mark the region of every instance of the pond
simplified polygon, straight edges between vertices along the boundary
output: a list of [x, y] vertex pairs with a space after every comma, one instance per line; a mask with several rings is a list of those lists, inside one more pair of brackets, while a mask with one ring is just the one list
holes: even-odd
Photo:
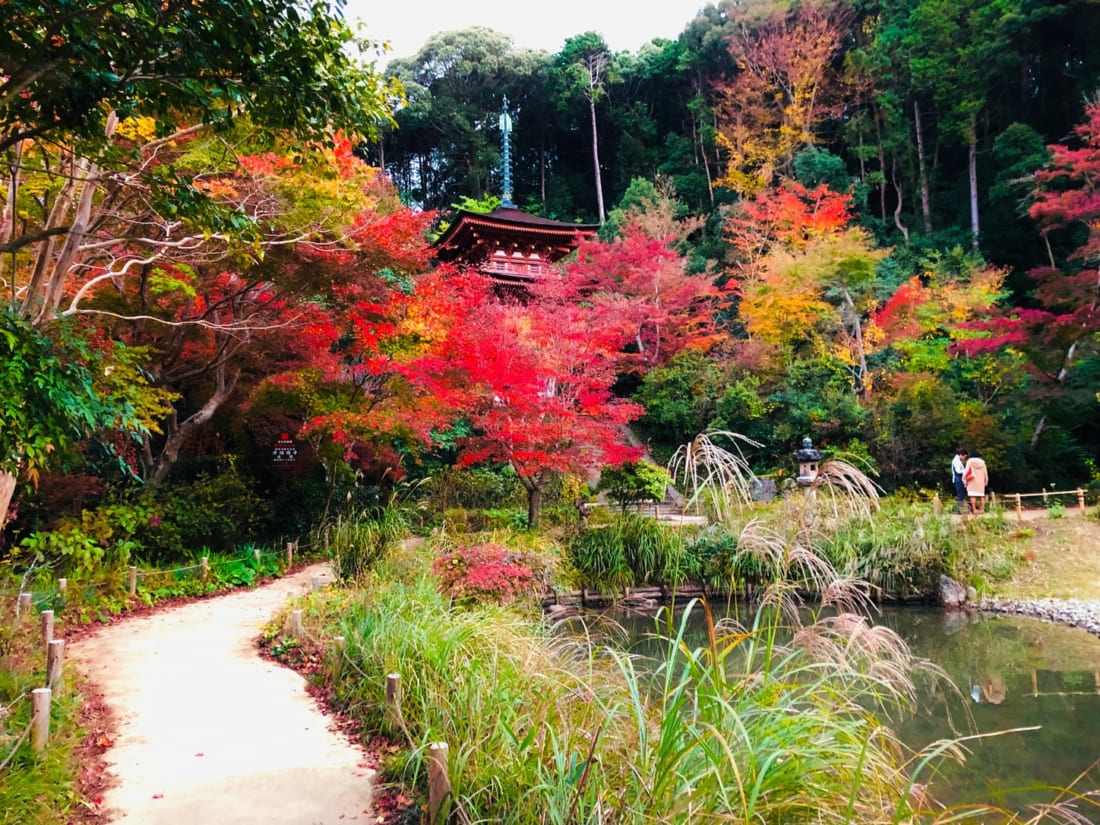
[[[946, 671], [959, 690], [951, 690], [931, 679], [920, 679], [916, 713], [893, 721], [894, 730], [911, 746], [919, 748], [941, 739], [1033, 727], [1038, 729], [967, 741], [968, 757], [963, 765], [944, 761], [941, 776], [924, 777], [937, 800], [946, 804], [993, 804], [1015, 810], [1054, 799], [1051, 787], [1073, 787], [1078, 793], [1100, 788], [1100, 773], [1095, 764], [1100, 758], [1100, 640], [1081, 630], [1021, 617], [946, 611], [933, 607], [885, 607], [872, 620], [895, 630], [919, 657], [926, 658]], [[653, 616], [615, 609], [601, 612], [625, 628], [628, 648], [642, 655], [657, 653], [656, 643], [646, 639], [654, 632]], [[706, 643], [702, 611], [695, 611], [692, 646]], [[1091, 821], [1100, 822], [1098, 811], [1083, 805], [1078, 809]]]

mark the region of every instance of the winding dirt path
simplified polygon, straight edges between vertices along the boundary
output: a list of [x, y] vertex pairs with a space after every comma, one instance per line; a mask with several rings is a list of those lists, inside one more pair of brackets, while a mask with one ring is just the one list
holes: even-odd
[[365, 754], [331, 726], [297, 673], [259, 657], [255, 643], [261, 629], [291, 594], [307, 590], [314, 575], [331, 582], [327, 565], [314, 565], [258, 589], [238, 592], [123, 621], [74, 642], [67, 654], [101, 693], [117, 722], [114, 741], [104, 758], [117, 783], [106, 793], [102, 806], [120, 823], [131, 825], [332, 825], [369, 822], [372, 772], [364, 765]]

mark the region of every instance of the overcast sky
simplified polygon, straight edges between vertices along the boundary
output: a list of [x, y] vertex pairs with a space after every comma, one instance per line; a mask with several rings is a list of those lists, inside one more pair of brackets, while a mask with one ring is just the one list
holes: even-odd
[[513, 0], [347, 0], [346, 12], [348, 19], [358, 19], [366, 23], [366, 36], [378, 40], [389, 40], [393, 47], [385, 59], [409, 57], [415, 54], [432, 34], [481, 25], [511, 36], [516, 47], [558, 52], [567, 38], [589, 31], [599, 32], [613, 51], [634, 51], [654, 37], [676, 38], [709, 0], [544, 0], [537, 2]]

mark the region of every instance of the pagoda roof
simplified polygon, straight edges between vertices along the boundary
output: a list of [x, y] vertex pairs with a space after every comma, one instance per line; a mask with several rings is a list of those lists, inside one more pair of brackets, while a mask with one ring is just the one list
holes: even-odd
[[552, 262], [563, 257], [575, 248], [578, 237], [591, 238], [598, 230], [598, 225], [564, 222], [528, 214], [513, 206], [501, 206], [489, 213], [459, 212], [448, 228], [434, 244], [437, 257], [443, 261], [458, 261], [473, 264], [485, 259], [499, 249], [537, 251], [544, 260]]

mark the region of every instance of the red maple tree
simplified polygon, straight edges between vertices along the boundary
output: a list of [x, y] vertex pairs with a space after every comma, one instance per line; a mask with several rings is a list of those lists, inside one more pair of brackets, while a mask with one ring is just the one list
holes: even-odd
[[717, 338], [713, 323], [719, 295], [710, 273], [689, 273], [687, 262], [674, 245], [677, 239], [670, 231], [656, 236], [647, 230], [640, 216], [632, 215], [625, 220], [620, 236], [611, 241], [587, 240], [579, 243], [575, 260], [566, 267], [565, 278], [583, 291], [585, 300], [597, 306], [601, 324], [623, 324], [630, 337], [631, 348], [644, 370], [666, 364], [676, 355], [686, 349], [708, 349]]
[[459, 463], [464, 466], [486, 461], [511, 464], [528, 494], [528, 525], [537, 525], [542, 492], [554, 474], [591, 474], [603, 466], [636, 459], [639, 451], [625, 443], [624, 426], [643, 412], [637, 404], [615, 397], [611, 390], [623, 362], [623, 346], [631, 334], [623, 319], [601, 317], [596, 306], [582, 300], [578, 287], [556, 275], [533, 287], [527, 301], [489, 300], [467, 305], [461, 324], [456, 324], [449, 339], [451, 365], [461, 377], [462, 409], [474, 432], [460, 442]]

